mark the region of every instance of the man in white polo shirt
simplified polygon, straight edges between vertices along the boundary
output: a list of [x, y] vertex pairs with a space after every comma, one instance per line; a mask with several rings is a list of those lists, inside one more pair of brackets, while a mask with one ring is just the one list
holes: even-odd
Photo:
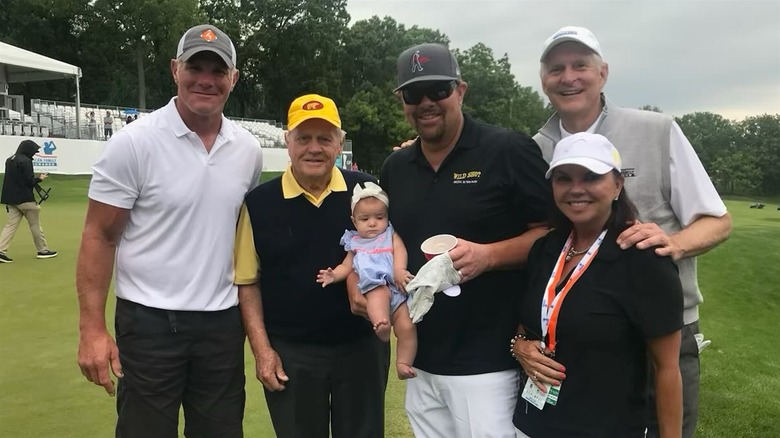
[[[113, 396], [116, 392], [108, 368], [119, 378], [117, 389], [117, 437], [178, 437], [179, 406], [184, 407], [186, 437], [241, 437], [244, 402], [244, 334], [233, 277], [233, 246], [237, 219], [245, 193], [258, 184], [263, 158], [256, 138], [221, 114], [238, 77], [235, 48], [229, 37], [211, 24], [191, 27], [181, 39], [171, 69], [178, 93], [166, 106], [113, 135], [93, 169], [88, 208], [77, 268], [77, 285], [80, 308], [80, 338], [78, 360], [83, 375]], [[105, 307], [114, 264], [117, 302], [115, 319], [116, 343], [105, 326]]]

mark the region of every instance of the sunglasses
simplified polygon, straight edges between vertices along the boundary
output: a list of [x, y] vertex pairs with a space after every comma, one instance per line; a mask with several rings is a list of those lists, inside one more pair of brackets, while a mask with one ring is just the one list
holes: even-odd
[[418, 87], [411, 86], [401, 90], [401, 95], [404, 102], [408, 105], [419, 105], [424, 97], [426, 97], [433, 102], [436, 102], [450, 97], [458, 85], [458, 81], [451, 81], [443, 82], [441, 81], [435, 82], [430, 85]]

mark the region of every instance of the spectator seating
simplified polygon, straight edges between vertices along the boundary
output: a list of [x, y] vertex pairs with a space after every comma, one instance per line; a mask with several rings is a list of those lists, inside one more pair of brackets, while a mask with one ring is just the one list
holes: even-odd
[[246, 129], [256, 137], [258, 138], [262, 147], [285, 147], [284, 138], [284, 129], [274, 125], [272, 121], [244, 119], [234, 119], [238, 124]]
[[[77, 138], [76, 121], [76, 107], [74, 102], [62, 102], [33, 99], [31, 103], [31, 112], [41, 125], [50, 127], [51, 135], [56, 137]], [[128, 114], [124, 107], [102, 106], [91, 104], [81, 104], [80, 111], [81, 138], [88, 139], [90, 135], [88, 125], [89, 113], [94, 111], [95, 115], [98, 139], [103, 139], [103, 121], [106, 111], [110, 111], [113, 119], [113, 133], [125, 126], [125, 120]], [[144, 116], [149, 112], [138, 112], [139, 118]]]
[[[33, 99], [31, 103], [31, 116], [24, 116], [30, 123], [38, 125], [37, 131], [34, 127], [26, 128], [34, 135], [71, 138], [77, 138], [76, 121], [76, 107], [74, 102], [62, 102]], [[90, 137], [88, 122], [90, 112], [95, 112], [96, 126], [98, 139], [103, 139], [103, 121], [106, 111], [110, 111], [113, 118], [113, 132], [115, 133], [126, 125], [125, 120], [128, 114], [125, 107], [111, 106], [102, 106], [91, 104], [81, 104], [80, 111], [81, 139], [86, 139]], [[255, 136], [263, 148], [285, 147], [283, 126], [275, 121], [267, 120], [235, 118], [228, 116]], [[8, 134], [24, 131], [23, 123], [11, 120], [6, 123], [0, 123], [1, 133]], [[152, 111], [138, 111], [138, 117], [142, 118]]]

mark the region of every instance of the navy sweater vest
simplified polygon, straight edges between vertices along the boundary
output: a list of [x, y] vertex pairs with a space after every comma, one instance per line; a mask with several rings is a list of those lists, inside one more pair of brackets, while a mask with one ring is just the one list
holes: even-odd
[[245, 199], [252, 226], [256, 250], [260, 261], [260, 286], [266, 327], [269, 336], [295, 342], [318, 343], [336, 343], [374, 334], [370, 322], [351, 313], [344, 282], [323, 287], [315, 281], [319, 270], [334, 267], [342, 262], [346, 254], [339, 242], [346, 229], [355, 229], [350, 218], [351, 191], [358, 182], [377, 181], [365, 173], [342, 170], [349, 191], [330, 193], [319, 207], [314, 206], [303, 195], [290, 199], [283, 199], [281, 177], [269, 181], [252, 190]]

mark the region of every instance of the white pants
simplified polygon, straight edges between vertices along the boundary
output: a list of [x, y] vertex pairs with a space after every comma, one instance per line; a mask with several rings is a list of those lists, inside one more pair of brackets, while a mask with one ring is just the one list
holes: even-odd
[[415, 437], [423, 438], [515, 438], [515, 428], [512, 421], [517, 399], [520, 378], [518, 369], [492, 373], [462, 376], [448, 376], [431, 374], [415, 368], [418, 377], [407, 381], [406, 400], [405, 406]]

